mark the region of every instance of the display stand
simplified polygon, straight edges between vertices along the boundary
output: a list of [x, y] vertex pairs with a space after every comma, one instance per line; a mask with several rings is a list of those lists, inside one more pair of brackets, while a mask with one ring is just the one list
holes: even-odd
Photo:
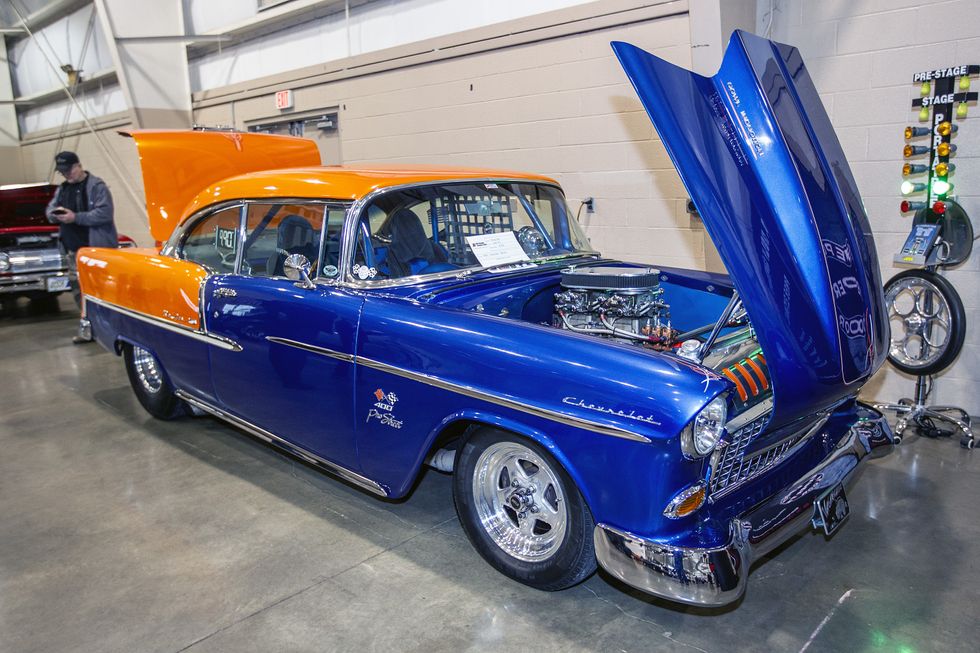
[[[956, 202], [950, 177], [956, 169], [950, 159], [958, 147], [951, 141], [961, 122], [967, 117], [968, 103], [976, 101], [977, 93], [969, 91], [970, 77], [980, 72], [977, 65], [961, 65], [948, 68], [916, 73], [912, 81], [921, 87], [921, 97], [912, 101], [921, 122], [929, 122], [931, 127], [905, 127], [905, 139], [902, 192], [907, 197], [926, 192], [926, 201], [903, 200], [901, 206], [902, 213], [915, 212], [911, 232], [903, 248], [894, 258], [895, 263], [917, 267], [898, 274], [885, 284], [885, 298], [892, 330], [888, 359], [897, 369], [916, 376], [914, 397], [894, 403], [878, 403], [876, 408], [896, 412], [899, 419], [894, 430], [896, 442], [900, 442], [904, 431], [913, 423], [926, 435], [952, 435], [938, 428], [936, 422], [948, 423], [961, 433], [961, 445], [972, 450], [975, 444], [969, 413], [959, 407], [927, 405], [934, 375], [949, 366], [962, 349], [966, 328], [966, 319], [962, 301], [951, 284], [935, 270], [960, 263], [969, 258], [973, 243], [972, 223], [964, 210]], [[923, 136], [929, 136], [929, 145], [917, 145], [910, 141]], [[916, 164], [914, 159], [929, 154], [928, 164]], [[914, 180], [924, 173], [924, 183]]]

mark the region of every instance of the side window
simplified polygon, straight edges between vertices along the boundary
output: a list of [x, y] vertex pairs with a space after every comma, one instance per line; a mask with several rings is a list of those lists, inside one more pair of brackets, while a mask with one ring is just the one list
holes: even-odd
[[323, 228], [325, 208], [324, 204], [280, 203], [249, 203], [246, 215], [246, 233], [241, 273], [256, 277], [284, 277], [284, 261], [290, 254], [302, 254], [310, 263], [314, 272], [318, 269], [321, 234]]
[[193, 226], [185, 237], [181, 252], [184, 259], [198, 263], [221, 273], [233, 273], [239, 246], [239, 231], [241, 207], [235, 206], [218, 211], [206, 217]]
[[355, 278], [362, 281], [391, 279], [421, 274], [428, 274], [455, 269], [455, 265], [449, 263], [446, 248], [438, 242], [438, 233], [434, 236], [433, 226], [438, 218], [434, 219], [432, 213], [433, 203], [424, 197], [393, 195], [397, 201], [391, 205], [383, 207], [377, 204], [369, 205], [358, 227], [354, 256], [350, 270]]

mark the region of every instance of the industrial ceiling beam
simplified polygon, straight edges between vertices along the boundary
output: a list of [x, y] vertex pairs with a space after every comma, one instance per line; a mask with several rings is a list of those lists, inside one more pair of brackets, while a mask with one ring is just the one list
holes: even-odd
[[6, 0], [16, 12], [14, 15], [23, 15], [23, 22], [19, 18], [15, 21], [16, 25], [9, 27], [14, 32], [3, 32], [14, 38], [26, 37], [28, 33], [24, 26], [35, 32], [90, 3], [89, 0], [53, 0], [47, 3], [40, 8], [28, 14], [24, 10], [24, 6], [21, 0]]

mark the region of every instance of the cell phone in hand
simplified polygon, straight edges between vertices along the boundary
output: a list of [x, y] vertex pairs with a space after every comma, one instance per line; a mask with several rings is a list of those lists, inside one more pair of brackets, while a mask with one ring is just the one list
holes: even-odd
[[64, 208], [60, 207], [59, 207], [52, 210], [52, 214], [57, 215], [64, 215], [68, 213], [68, 210]]

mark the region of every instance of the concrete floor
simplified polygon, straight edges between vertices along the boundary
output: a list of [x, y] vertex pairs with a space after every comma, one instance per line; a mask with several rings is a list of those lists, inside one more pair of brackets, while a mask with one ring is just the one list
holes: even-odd
[[980, 540], [980, 452], [966, 452], [954, 441], [910, 437], [891, 457], [872, 462], [850, 497], [853, 515], [832, 541], [806, 533], [755, 568], [745, 600], [720, 612], [683, 608], [643, 596], [600, 574], [567, 591], [543, 594], [496, 574], [469, 546], [454, 515], [448, 476], [430, 471], [408, 501], [384, 502], [316, 471], [210, 418], [162, 423], [145, 414], [132, 395], [121, 360], [94, 345], [72, 346], [75, 313], [64, 299], [60, 314], [0, 316], [0, 652], [117, 651], [598, 651], [976, 651], [980, 569], [974, 547]]

